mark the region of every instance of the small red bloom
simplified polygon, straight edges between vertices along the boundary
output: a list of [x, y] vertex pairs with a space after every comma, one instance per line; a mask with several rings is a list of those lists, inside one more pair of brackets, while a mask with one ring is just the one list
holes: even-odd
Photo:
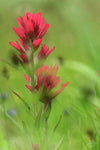
[[38, 54], [38, 59], [42, 59], [47, 57], [47, 56], [56, 48], [54, 47], [49, 50], [49, 47], [44, 44]]
[[19, 40], [22, 46], [20, 46], [20, 45], [16, 40], [16, 43], [13, 42], [9, 42], [10, 46], [11, 45], [19, 51], [21, 53], [19, 54], [20, 58], [24, 61], [22, 62], [28, 62], [27, 56], [27, 52], [29, 49], [29, 48], [20, 38]]
[[21, 53], [24, 53], [24, 50], [23, 49], [17, 41], [15, 42], [17, 43], [11, 42], [8, 43], [13, 46], [15, 48]]
[[[61, 88], [55, 92], [54, 93], [50, 92], [50, 91], [60, 83], [60, 80], [58, 76], [57, 77], [58, 65], [53, 66], [49, 67], [47, 65], [43, 65], [38, 69], [36, 71], [37, 81], [37, 85], [35, 87], [36, 90], [38, 91], [41, 85], [42, 87], [43, 85], [43, 93], [44, 97], [42, 97], [47, 99], [45, 100], [50, 99], [51, 99], [51, 100], [55, 97], [61, 92], [63, 91], [65, 87], [70, 83], [68, 82], [66, 83], [61, 85]], [[32, 91], [32, 87], [28, 85], [26, 85], [27, 88], [31, 91]], [[28, 84], [29, 82], [29, 78], [25, 75], [24, 74], [26, 81], [27, 79]], [[46, 98], [44, 94], [44, 92], [46, 94]]]
[[[42, 65], [39, 69], [36, 70], [37, 80], [38, 78], [37, 83], [37, 85], [38, 89], [42, 82], [43, 82], [44, 91], [45, 90], [50, 90], [57, 86], [60, 82], [60, 80], [58, 76], [57, 77], [58, 65], [53, 66], [49, 67], [46, 65], [47, 66]], [[54, 95], [56, 96], [57, 95], [62, 91], [63, 91], [65, 87], [70, 83], [68, 82], [64, 84], [63, 83], [60, 89], [56, 91]]]
[[39, 13], [35, 15], [33, 12], [32, 14], [28, 12], [24, 15], [25, 16], [18, 18], [20, 17], [17, 17], [17, 21], [19, 26], [18, 28], [13, 27], [13, 28], [16, 33], [23, 41], [27, 43], [28, 42], [32, 41], [33, 44], [34, 40], [40, 39], [44, 36], [47, 31], [48, 27], [49, 29], [49, 24], [47, 23], [46, 22], [43, 17], [42, 19], [41, 16], [43, 14]]
[[[39, 82], [41, 77], [42, 80], [44, 80], [44, 84], [43, 85], [45, 89], [51, 89], [58, 85], [60, 82], [59, 76], [58, 78], [56, 75], [58, 70], [58, 66], [56, 64], [53, 68], [53, 66], [49, 67], [46, 65], [47, 66], [42, 65], [38, 70], [37, 68], [36, 74]], [[40, 83], [37, 84], [40, 85]], [[41, 82], [42, 84], [42, 81]]]

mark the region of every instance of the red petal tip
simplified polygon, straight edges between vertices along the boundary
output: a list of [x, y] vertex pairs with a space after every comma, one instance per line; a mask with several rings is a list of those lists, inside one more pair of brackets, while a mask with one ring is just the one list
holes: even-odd
[[28, 85], [24, 85], [29, 89], [32, 93], [32, 87]]
[[25, 78], [28, 83], [30, 83], [29, 79], [27, 75], [24, 75]]

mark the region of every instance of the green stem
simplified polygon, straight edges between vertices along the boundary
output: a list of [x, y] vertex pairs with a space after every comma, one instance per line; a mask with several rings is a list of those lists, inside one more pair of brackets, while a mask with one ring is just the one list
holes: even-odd
[[45, 118], [45, 134], [47, 138], [47, 133], [48, 135], [47, 131], [48, 127], [47, 124], [47, 120]]
[[34, 109], [35, 121], [37, 117], [37, 106], [35, 102], [34, 105]]
[[[34, 50], [31, 50], [31, 55], [30, 58], [31, 56], [30, 60], [31, 62], [30, 61], [31, 65], [31, 81], [32, 93], [35, 94], [35, 83], [34, 76], [35, 72], [34, 59]], [[36, 120], [37, 117], [37, 106], [35, 102], [35, 100], [33, 105], [34, 107], [34, 114]], [[33, 99], [34, 101], [34, 97], [33, 95]]]
[[31, 68], [32, 72], [31, 77], [31, 82], [32, 90], [34, 93], [34, 74], [35, 70], [34, 63], [34, 54], [32, 50], [31, 59]]
[[61, 121], [62, 117], [62, 115], [61, 115], [55, 127], [54, 128], [54, 132], [55, 132]]

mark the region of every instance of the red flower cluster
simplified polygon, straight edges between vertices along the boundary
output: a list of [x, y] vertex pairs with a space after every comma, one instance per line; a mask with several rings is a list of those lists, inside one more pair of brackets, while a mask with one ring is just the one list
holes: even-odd
[[[49, 29], [49, 25], [41, 16], [42, 14], [40, 13], [36, 14], [27, 12], [23, 17], [17, 17], [18, 27], [18, 28], [13, 27], [14, 30], [19, 37], [19, 42], [17, 40], [16, 43], [12, 42], [10, 42], [11, 45], [18, 50], [20, 54], [19, 55], [21, 59], [20, 61], [23, 63], [28, 63], [27, 67], [30, 67], [26, 70], [28, 70], [31, 76], [29, 81], [29, 77], [25, 75], [24, 76], [29, 85], [26, 85], [27, 88], [32, 92], [34, 92], [34, 89], [37, 93], [41, 87], [42, 93], [42, 94], [40, 98], [40, 101], [44, 103], [45, 106], [47, 103], [52, 101], [52, 99], [56, 97], [59, 93], [61, 93], [64, 89], [69, 83], [69, 82], [66, 83], [61, 85], [60, 89], [56, 90], [58, 91], [53, 92], [53, 89], [60, 83], [60, 79], [57, 75], [58, 67], [57, 65], [49, 67], [46, 65], [42, 65], [39, 69], [35, 70], [36, 66], [34, 65], [39, 66], [35, 63], [39, 63], [40, 65], [39, 61], [42, 62], [41, 59], [46, 59], [46, 57], [56, 48], [54, 47], [50, 49], [49, 48], [47, 45], [43, 44], [42, 48], [40, 50], [37, 55], [37, 56], [32, 54], [40, 47], [42, 40], [43, 37], [47, 31], [48, 27]], [[34, 77], [32, 78], [32, 73], [35, 72], [36, 78], [37, 79], [36, 82]], [[39, 60], [35, 62], [34, 64], [34, 60]], [[36, 56], [36, 59], [33, 58]], [[33, 68], [34, 70], [32, 70], [32, 66]], [[18, 43], [20, 42], [20, 44]], [[34, 76], [34, 73], [33, 75]]]
[[14, 30], [19, 37], [25, 42], [26, 42], [26, 43], [31, 41], [33, 44], [34, 40], [40, 39], [44, 36], [47, 31], [48, 27], [49, 29], [49, 24], [47, 23], [46, 22], [43, 17], [42, 19], [41, 16], [43, 14], [39, 13], [35, 15], [33, 12], [32, 14], [28, 12], [24, 15], [25, 16], [18, 18], [20, 17], [17, 17], [17, 21], [19, 26], [18, 28], [13, 27]]
[[20, 42], [22, 46], [20, 46], [20, 45], [16, 40], [16, 43], [13, 42], [9, 42], [13, 47], [17, 49], [20, 53], [19, 55], [20, 57], [23, 61], [24, 62], [28, 62], [27, 55], [27, 51], [28, 53], [29, 47], [22, 41], [24, 40], [19, 39]]
[[[37, 82], [37, 86], [36, 84], [35, 88], [37, 92], [42, 85], [43, 87], [43, 93], [45, 93], [46, 97], [45, 96], [46, 100], [52, 99], [56, 96], [62, 91], [63, 91], [63, 89], [70, 83], [68, 82], [66, 83], [61, 85], [61, 88], [54, 93], [49, 92], [60, 83], [60, 80], [58, 76], [55, 75], [57, 75], [58, 67], [57, 65], [49, 67], [46, 65], [47, 66], [42, 65], [39, 69], [36, 70]], [[31, 91], [32, 91], [32, 87], [30, 85], [26, 85], [27, 88]], [[24, 76], [25, 78], [28, 83], [30, 83], [29, 79], [25, 74]], [[40, 100], [43, 101], [45, 100]]]
[[[20, 40], [19, 38], [20, 44], [16, 41], [16, 43], [12, 42], [9, 43], [21, 53], [19, 55], [21, 59], [22, 59], [24, 63], [27, 62], [28, 62], [28, 51], [31, 49], [33, 49], [34, 52], [38, 49], [41, 44], [42, 40], [42, 38], [45, 34], [46, 33], [48, 28], [49, 28], [49, 24], [43, 19], [45, 18], [41, 18], [41, 13], [36, 14], [36, 16], [33, 12], [32, 14], [28, 12], [24, 15], [25, 16], [18, 18], [20, 17], [17, 17], [17, 21], [19, 26], [18, 28], [13, 27], [13, 28], [16, 33], [20, 38]], [[49, 50], [49, 47], [44, 44], [41, 49], [39, 53], [38, 54], [37, 58], [40, 60], [40, 59], [45, 58], [53, 51], [55, 47], [53, 47], [53, 48]], [[20, 46], [21, 43], [22, 46]]]
[[49, 47], [44, 44], [38, 54], [38, 58], [39, 60], [43, 58], [45, 59], [55, 48], [56, 47], [54, 47], [49, 50]]

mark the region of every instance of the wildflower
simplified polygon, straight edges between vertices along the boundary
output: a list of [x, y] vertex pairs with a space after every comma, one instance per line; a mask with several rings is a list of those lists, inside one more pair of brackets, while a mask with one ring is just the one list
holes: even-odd
[[52, 89], [57, 86], [60, 82], [60, 80], [58, 76], [57, 77], [58, 65], [53, 66], [49, 67], [46, 65], [47, 66], [42, 65], [39, 69], [36, 70], [37, 80], [37, 84], [35, 88], [38, 90], [39, 90], [40, 86], [43, 85], [43, 91], [41, 101], [44, 102], [46, 100], [47, 101], [51, 100], [50, 101], [63, 91], [65, 87], [70, 83], [68, 82], [66, 83], [61, 85], [60, 89], [56, 90], [58, 91], [52, 92]]
[[20, 58], [24, 61], [22, 62], [28, 62], [27, 54], [29, 49], [29, 48], [20, 38], [19, 40], [22, 46], [20, 46], [20, 45], [17, 40], [16, 43], [12, 42], [9, 42], [10, 46], [11, 45], [19, 51], [21, 53], [19, 54]]
[[43, 86], [45, 90], [46, 89], [51, 89], [55, 87], [56, 85], [60, 83], [60, 81], [59, 77], [56, 76], [58, 70], [58, 66], [55, 65], [54, 67], [52, 66], [49, 68], [46, 64], [45, 66], [43, 65], [38, 69], [36, 70], [37, 82], [37, 86], [36, 87], [38, 90], [43, 80], [44, 82]]
[[38, 59], [43, 59], [44, 57], [44, 59], [56, 48], [54, 47], [49, 50], [49, 47], [44, 44], [38, 54]]
[[[70, 83], [68, 82], [66, 83], [61, 85], [60, 89], [56, 91], [53, 93], [51, 90], [55, 87], [60, 83], [60, 80], [58, 76], [57, 75], [58, 67], [56, 64], [53, 68], [53, 66], [49, 67], [47, 65], [43, 65], [38, 69], [36, 71], [37, 81], [37, 85], [35, 87], [36, 90], [38, 91], [41, 85], [42, 87], [43, 85], [43, 91], [41, 101], [44, 102], [44, 100], [52, 100], [54, 98], [63, 91], [65, 87]], [[31, 91], [32, 91], [32, 87], [30, 85], [26, 85], [27, 88]], [[30, 83], [29, 79], [25, 74], [24, 76], [25, 78], [28, 83]]]
[[33, 12], [32, 14], [28, 12], [23, 16], [21, 17], [17, 17], [17, 21], [19, 26], [18, 28], [13, 27], [13, 28], [16, 33], [20, 38], [21, 39], [26, 43], [30, 44], [30, 41], [32, 45], [32, 42], [34, 46], [34, 40], [40, 39], [44, 36], [47, 31], [48, 27], [49, 29], [49, 24], [47, 23], [46, 22], [43, 17], [42, 19], [41, 16], [43, 14], [39, 13], [35, 15]]

